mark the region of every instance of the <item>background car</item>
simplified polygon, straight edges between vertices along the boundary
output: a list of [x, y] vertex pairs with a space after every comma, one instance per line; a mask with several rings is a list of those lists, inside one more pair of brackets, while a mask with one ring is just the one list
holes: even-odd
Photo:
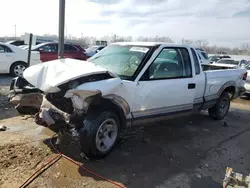
[[[22, 76], [23, 72], [26, 68], [27, 67], [28, 51], [20, 48], [16, 46], [4, 43], [0, 43], [0, 73], [9, 73], [13, 76]], [[40, 54], [37, 52], [32, 52], [31, 55], [30, 65], [34, 65], [40, 63], [41, 63], [40, 58]]]
[[219, 60], [215, 63], [212, 64], [223, 64], [223, 66], [226, 66], [234, 68], [247, 67], [245, 66], [249, 65], [248, 61], [244, 60], [245, 59], [240, 60], [236, 60], [231, 58], [223, 58]]
[[210, 63], [214, 63], [220, 60], [220, 59], [227, 58], [232, 58], [230, 56], [226, 55], [213, 55], [215, 56], [210, 56], [209, 59]]
[[[58, 59], [58, 43], [52, 42], [48, 43], [44, 43], [37, 45], [32, 48], [32, 51], [40, 51], [41, 61], [44, 62], [53, 60]], [[85, 50], [79, 45], [67, 44], [66, 42], [64, 45], [64, 56], [65, 58], [69, 58], [81, 60], [86, 60], [87, 58], [85, 54]]]
[[87, 58], [91, 57], [97, 53], [101, 50], [107, 46], [90, 46], [92, 47], [87, 48], [85, 53], [87, 56]]

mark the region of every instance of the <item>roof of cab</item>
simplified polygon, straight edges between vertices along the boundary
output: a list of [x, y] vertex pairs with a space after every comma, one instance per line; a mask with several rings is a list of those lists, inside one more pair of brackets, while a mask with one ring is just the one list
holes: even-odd
[[152, 46], [165, 45], [166, 45], [174, 47], [190, 47], [187, 45], [177, 44], [162, 42], [116, 42], [118, 43], [113, 43], [110, 45], [131, 45], [146, 46], [150, 46], [148, 47]]

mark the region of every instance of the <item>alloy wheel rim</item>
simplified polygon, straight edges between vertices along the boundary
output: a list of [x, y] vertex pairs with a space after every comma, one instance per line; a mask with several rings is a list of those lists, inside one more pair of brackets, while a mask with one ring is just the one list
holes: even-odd
[[16, 67], [15, 65], [14, 71], [15, 75], [19, 76], [23, 76], [23, 73], [26, 68], [25, 66], [21, 65], [17, 65]]
[[96, 137], [96, 146], [99, 151], [103, 152], [107, 152], [115, 143], [118, 133], [118, 127], [116, 121], [113, 119], [108, 119], [104, 121], [103, 121], [97, 132]]

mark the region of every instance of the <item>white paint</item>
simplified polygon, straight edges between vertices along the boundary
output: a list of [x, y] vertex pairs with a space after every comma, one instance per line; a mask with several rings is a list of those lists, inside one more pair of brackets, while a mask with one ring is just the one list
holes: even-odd
[[[28, 55], [28, 51], [15, 46], [10, 44], [2, 43], [0, 41], [0, 45], [3, 46], [7, 46], [13, 52], [7, 52], [1, 53], [0, 51], [0, 73], [9, 73], [11, 65], [15, 62], [20, 61], [27, 63]], [[32, 52], [31, 55], [30, 65], [32, 66], [33, 65], [39, 64], [41, 63], [40, 58], [40, 53], [38, 52]]]
[[231, 81], [235, 82], [236, 86], [236, 89], [238, 89], [238, 87], [243, 87], [245, 82], [242, 78], [246, 71], [246, 69], [242, 68], [238, 69], [233, 69], [217, 70], [205, 71], [206, 77], [207, 75], [207, 80], [205, 96], [207, 96], [217, 94], [217, 93], [220, 89], [224, 83]]
[[120, 86], [121, 88], [122, 81], [121, 79], [117, 77], [118, 78], [113, 78], [105, 80], [98, 81], [94, 82], [91, 82], [85, 83], [76, 87], [76, 90], [96, 91], [100, 91], [102, 94], [102, 96], [109, 95], [109, 94], [116, 93], [119, 88]]
[[58, 86], [67, 82], [71, 80], [77, 79], [77, 78], [90, 75], [104, 73], [108, 71], [106, 69], [97, 66], [92, 63], [86, 61], [82, 61], [73, 59], [59, 59], [57, 60], [49, 61], [41, 64], [30, 67], [25, 70], [23, 75], [25, 79], [31, 83], [33, 85], [39, 88], [45, 92], [55, 92], [59, 91], [57, 87]]

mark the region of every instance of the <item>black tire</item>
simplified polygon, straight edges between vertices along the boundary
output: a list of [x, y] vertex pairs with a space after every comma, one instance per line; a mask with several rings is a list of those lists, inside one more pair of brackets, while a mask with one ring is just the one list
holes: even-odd
[[[89, 112], [86, 116], [83, 122], [83, 125], [80, 130], [80, 142], [81, 148], [85, 155], [90, 158], [95, 159], [102, 158], [106, 156], [111, 152], [115, 145], [117, 141], [119, 134], [120, 128], [120, 124], [118, 116], [114, 112], [110, 111], [102, 111], [94, 110], [96, 111]], [[110, 119], [111, 119], [115, 121], [117, 125], [117, 135], [115, 139], [114, 144], [106, 151], [100, 151], [97, 146], [96, 141], [96, 137], [97, 133], [103, 122]]]
[[[230, 106], [230, 98], [228, 93], [227, 92], [223, 92], [220, 97], [217, 101], [217, 102], [213, 107], [208, 109], [209, 115], [211, 117], [216, 120], [220, 120], [224, 119], [224, 118], [227, 114], [229, 110]], [[220, 112], [220, 109], [221, 111], [223, 107], [224, 113]]]
[[25, 115], [35, 115], [38, 111], [39, 113], [39, 110], [35, 108], [31, 107], [23, 106], [19, 106], [15, 109], [20, 113], [18, 114]]
[[27, 66], [24, 62], [16, 62], [12, 64], [10, 68], [10, 72], [11, 76], [16, 77], [23, 76], [21, 75], [16, 74], [15, 70], [17, 66], [21, 66], [25, 67], [26, 70]]

